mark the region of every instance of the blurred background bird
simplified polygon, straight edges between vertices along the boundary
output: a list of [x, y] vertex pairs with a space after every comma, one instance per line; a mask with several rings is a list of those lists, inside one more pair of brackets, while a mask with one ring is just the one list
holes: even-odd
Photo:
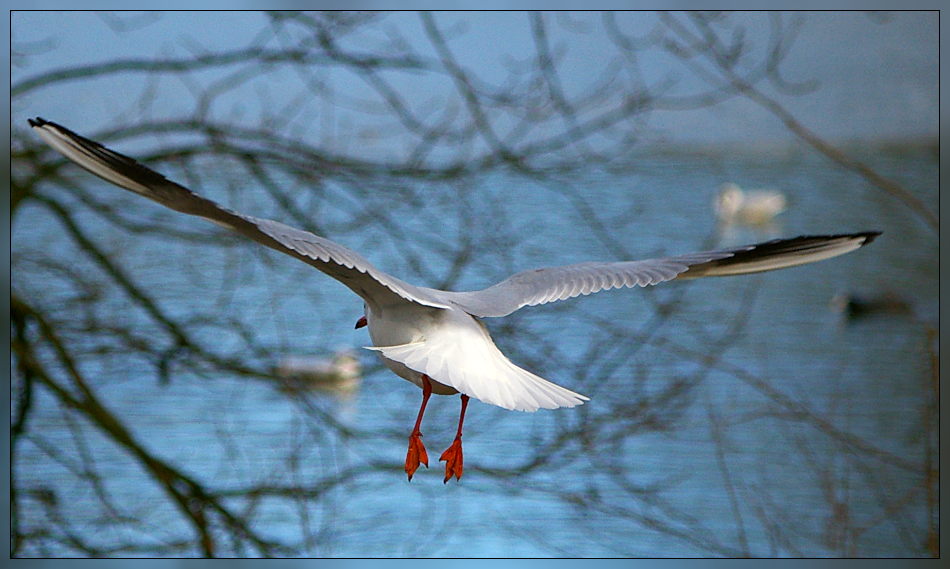
[[773, 189], [760, 189], [745, 191], [735, 183], [725, 183], [720, 187], [714, 202], [714, 209], [721, 224], [728, 225], [745, 225], [755, 227], [764, 227], [772, 223], [774, 218], [786, 210], [787, 202], [785, 195], [780, 191]]

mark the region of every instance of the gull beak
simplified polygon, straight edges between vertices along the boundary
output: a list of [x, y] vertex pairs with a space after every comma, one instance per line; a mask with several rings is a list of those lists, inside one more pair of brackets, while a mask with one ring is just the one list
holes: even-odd
[[355, 329], [358, 329], [367, 326], [368, 322], [366, 316], [364, 315], [356, 322]]

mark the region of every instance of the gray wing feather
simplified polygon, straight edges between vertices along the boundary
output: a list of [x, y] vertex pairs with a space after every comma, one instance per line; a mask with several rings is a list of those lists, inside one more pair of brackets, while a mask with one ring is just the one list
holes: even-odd
[[410, 285], [376, 268], [358, 253], [328, 239], [270, 220], [253, 217], [233, 211], [197, 194], [130, 158], [83, 137], [60, 125], [39, 118], [28, 121], [44, 141], [81, 167], [118, 186], [148, 198], [176, 211], [198, 216], [233, 230], [267, 246], [302, 260], [340, 281], [365, 299], [377, 302], [400, 299], [438, 308], [447, 308], [430, 289]]
[[77, 164], [106, 180], [177, 211], [199, 216], [234, 230], [258, 242], [302, 260], [342, 282], [363, 298], [372, 302], [402, 300], [439, 308], [454, 305], [477, 317], [504, 316], [522, 307], [547, 303], [614, 288], [648, 286], [671, 280], [753, 273], [805, 264], [847, 253], [871, 242], [880, 232], [800, 237], [776, 240], [743, 247], [646, 260], [621, 262], [592, 262], [520, 272], [499, 283], [480, 291], [450, 292], [413, 286], [379, 270], [357, 253], [328, 239], [273, 221], [240, 214], [196, 194], [135, 161], [54, 123], [39, 118], [28, 121], [45, 141]]
[[671, 257], [627, 262], [590, 262], [524, 271], [483, 290], [440, 294], [457, 306], [477, 317], [498, 317], [507, 315], [525, 306], [532, 306], [616, 288], [644, 287], [676, 279], [689, 279], [710, 276], [726, 276], [760, 272], [790, 267], [826, 259], [852, 251], [872, 241], [880, 232], [864, 232], [849, 234], [814, 236], [803, 236], [728, 249], [696, 253]]

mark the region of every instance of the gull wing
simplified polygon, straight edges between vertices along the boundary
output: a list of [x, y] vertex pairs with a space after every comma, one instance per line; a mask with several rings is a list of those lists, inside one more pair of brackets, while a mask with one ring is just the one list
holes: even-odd
[[80, 166], [111, 183], [157, 202], [173, 210], [203, 218], [235, 231], [262, 244], [306, 262], [341, 282], [370, 303], [387, 302], [402, 300], [438, 308], [448, 307], [435, 296], [433, 290], [408, 284], [376, 268], [359, 254], [326, 238], [270, 220], [253, 217], [233, 211], [195, 193], [134, 160], [53, 122], [37, 118], [29, 120], [29, 124], [46, 143]]
[[654, 285], [676, 279], [689, 279], [711, 276], [727, 276], [767, 271], [805, 264], [845, 254], [871, 242], [881, 232], [861, 232], [861, 233], [799, 237], [775, 240], [741, 247], [662, 258], [623, 262], [589, 262], [520, 272], [488, 288], [478, 291], [449, 293], [439, 292], [441, 296], [476, 317], [498, 317], [507, 315], [525, 306], [533, 306], [616, 288]]

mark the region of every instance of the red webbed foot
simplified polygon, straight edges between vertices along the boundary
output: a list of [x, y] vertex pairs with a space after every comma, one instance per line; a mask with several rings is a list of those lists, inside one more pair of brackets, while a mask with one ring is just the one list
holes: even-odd
[[439, 460], [446, 462], [446, 470], [444, 484], [454, 475], [457, 480], [460, 479], [463, 473], [463, 458], [462, 443], [460, 438], [456, 438], [450, 447], [443, 452]]
[[409, 443], [405, 466], [405, 470], [410, 481], [420, 464], [424, 464], [428, 469], [428, 458], [427, 453], [421, 438], [421, 433], [417, 431], [411, 434], [409, 438]]
[[423, 393], [423, 397], [414, 427], [410, 435], [405, 467], [409, 482], [420, 465], [423, 464], [428, 468], [428, 458], [426, 450], [421, 439], [422, 435], [420, 429], [422, 420], [427, 403], [432, 391], [431, 382], [427, 375], [421, 375]]

